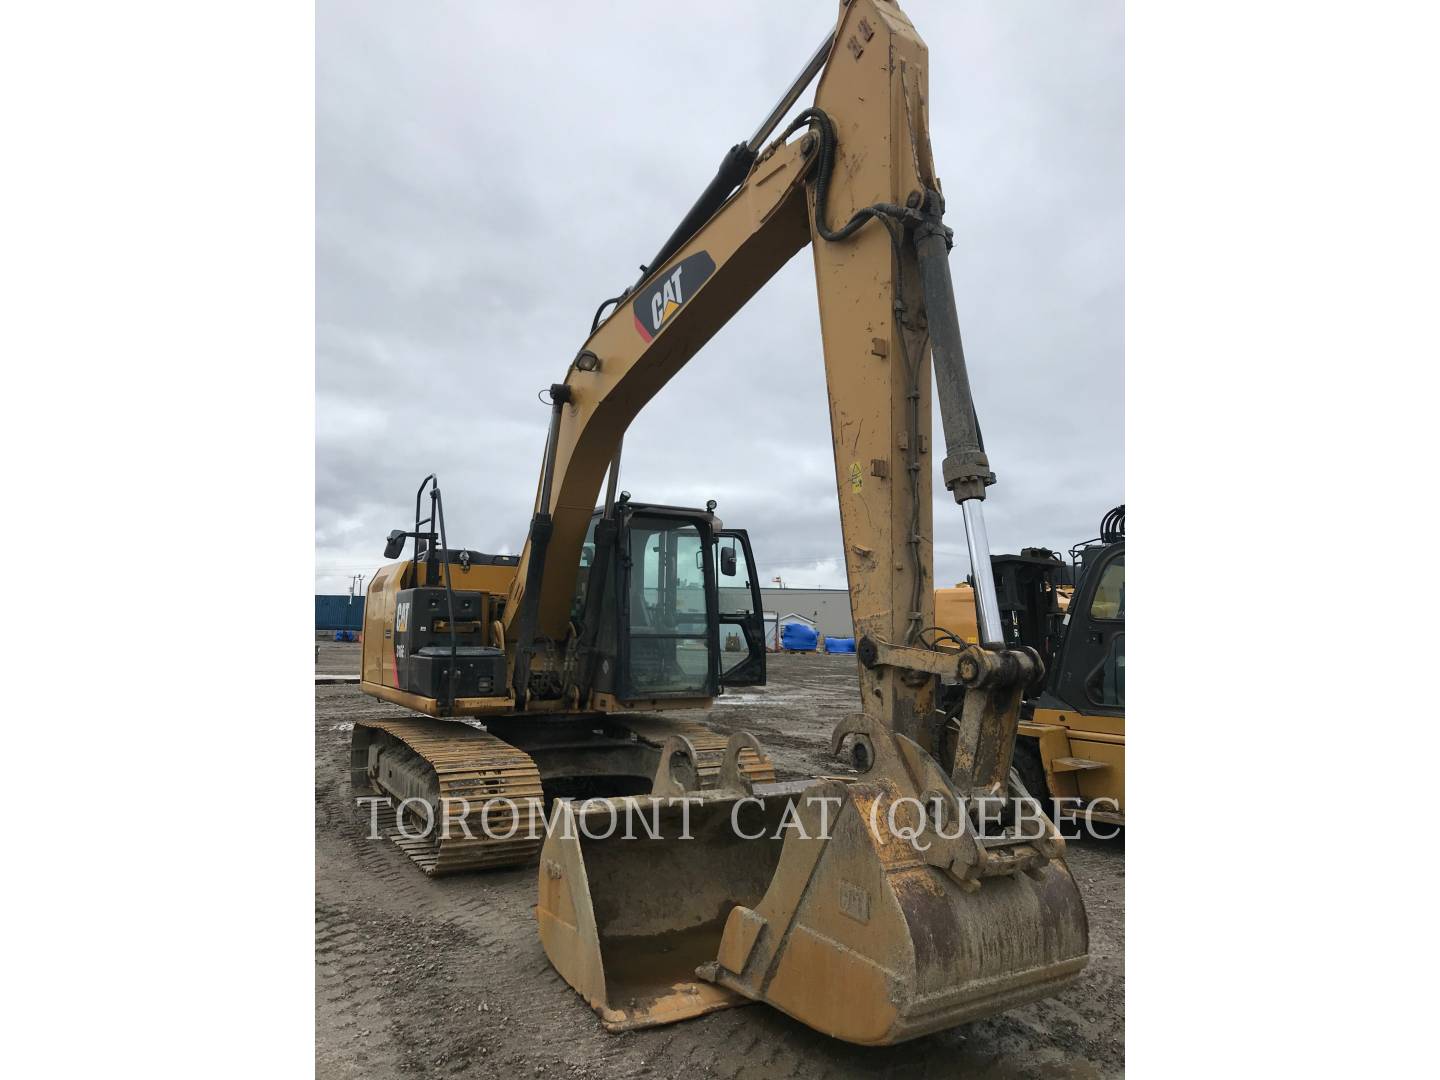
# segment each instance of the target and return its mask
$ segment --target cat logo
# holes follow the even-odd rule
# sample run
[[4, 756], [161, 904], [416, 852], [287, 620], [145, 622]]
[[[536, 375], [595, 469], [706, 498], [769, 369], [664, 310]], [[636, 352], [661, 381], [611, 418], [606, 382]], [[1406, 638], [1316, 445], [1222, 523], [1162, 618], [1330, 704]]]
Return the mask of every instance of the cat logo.
[[646, 342], [651, 341], [675, 313], [700, 287], [714, 271], [715, 265], [708, 252], [700, 251], [689, 256], [665, 270], [644, 290], [634, 300], [632, 308], [637, 329]]

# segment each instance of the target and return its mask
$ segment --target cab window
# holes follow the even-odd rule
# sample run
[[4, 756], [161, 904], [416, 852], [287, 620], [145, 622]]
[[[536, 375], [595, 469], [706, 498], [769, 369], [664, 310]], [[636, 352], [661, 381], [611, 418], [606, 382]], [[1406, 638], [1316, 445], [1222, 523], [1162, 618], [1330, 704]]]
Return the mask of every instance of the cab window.
[[752, 614], [754, 607], [751, 574], [744, 548], [735, 537], [729, 536], [717, 539], [718, 550], [717, 561], [719, 609], [721, 615]]
[[1124, 557], [1123, 553], [1106, 565], [1089, 610], [1090, 617], [1099, 620], [1123, 620], [1125, 616], [1125, 582]]
[[1123, 632], [1115, 635], [1103, 661], [1091, 674], [1086, 683], [1086, 693], [1092, 703], [1106, 707], [1125, 708], [1125, 681], [1124, 636]]
[[629, 624], [630, 684], [636, 693], [702, 693], [708, 688], [712, 663], [705, 582], [707, 550], [695, 525], [676, 521], [635, 518], [630, 525], [630, 605]]
[[583, 618], [591, 570], [595, 559], [595, 534], [598, 518], [592, 516], [582, 547], [575, 589], [572, 599], [571, 620], [578, 624]]

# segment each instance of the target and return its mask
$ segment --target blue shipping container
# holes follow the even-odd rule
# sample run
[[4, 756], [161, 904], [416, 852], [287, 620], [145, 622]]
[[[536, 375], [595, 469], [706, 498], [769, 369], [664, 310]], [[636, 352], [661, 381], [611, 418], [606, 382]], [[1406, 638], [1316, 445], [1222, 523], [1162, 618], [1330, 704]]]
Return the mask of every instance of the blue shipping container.
[[316, 594], [316, 632], [332, 632], [338, 630], [362, 631], [365, 600], [364, 596], [332, 595]]

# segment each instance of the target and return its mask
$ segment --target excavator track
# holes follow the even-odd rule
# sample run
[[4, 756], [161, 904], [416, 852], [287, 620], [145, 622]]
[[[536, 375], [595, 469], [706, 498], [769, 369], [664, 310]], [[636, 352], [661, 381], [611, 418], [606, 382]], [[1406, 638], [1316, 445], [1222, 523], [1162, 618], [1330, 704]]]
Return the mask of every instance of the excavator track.
[[544, 836], [543, 794], [539, 770], [529, 755], [494, 736], [460, 722], [424, 718], [357, 721], [352, 741], [352, 783], [357, 789], [372, 788], [395, 799], [379, 783], [370, 768], [369, 749], [379, 734], [404, 745], [433, 769], [445, 818], [429, 830], [401, 821], [393, 805], [377, 819], [389, 838], [429, 876], [441, 876], [473, 870], [522, 865], [536, 861]]
[[[352, 785], [358, 790], [372, 790], [390, 798], [390, 805], [375, 807], [377, 825], [425, 874], [435, 876], [528, 864], [536, 860], [544, 840], [545, 818], [541, 773], [530, 755], [500, 738], [458, 721], [418, 718], [357, 720], [352, 742]], [[670, 736], [682, 735], [696, 751], [696, 770], [703, 789], [718, 785], [727, 739], [694, 721], [645, 716], [611, 718], [607, 725], [618, 738], [632, 738], [660, 750]], [[388, 741], [400, 744], [418, 758], [434, 777], [429, 799], [416, 796], [412, 802], [429, 802], [432, 826], [413, 810], [405, 817], [405, 792], [399, 784], [385, 783], [371, 749]], [[753, 783], [773, 783], [776, 774], [769, 758], [746, 748], [740, 754], [741, 768]]]
[[[694, 764], [703, 789], [717, 787], [728, 736], [718, 734], [696, 721], [668, 719], [656, 716], [623, 716], [610, 718], [613, 725], [624, 729], [649, 745], [662, 748], [668, 736], [679, 735], [685, 737], [694, 748], [698, 759]], [[775, 781], [774, 765], [768, 755], [757, 755], [752, 749], [741, 749], [739, 759], [742, 770], [753, 783], [771, 783]]]

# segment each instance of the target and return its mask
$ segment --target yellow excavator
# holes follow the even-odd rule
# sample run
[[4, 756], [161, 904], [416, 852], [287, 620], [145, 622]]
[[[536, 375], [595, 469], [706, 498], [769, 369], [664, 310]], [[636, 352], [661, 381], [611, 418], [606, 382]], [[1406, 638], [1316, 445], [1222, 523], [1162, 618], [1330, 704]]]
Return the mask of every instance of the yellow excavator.
[[1051, 816], [1061, 820], [1078, 815], [1090, 822], [1125, 825], [1125, 563], [1124, 506], [1119, 506], [1104, 515], [1100, 537], [1072, 549], [1077, 570], [1075, 591], [1066, 608], [1046, 662], [1052, 668], [1041, 690], [1023, 705], [1013, 763], [1030, 793], [1043, 802]]
[[[1054, 552], [1044, 548], [1024, 548], [1019, 555], [993, 555], [991, 561], [1006, 643], [1029, 645], [1037, 649], [1048, 666], [1057, 624], [1064, 616], [1074, 592], [1070, 571]], [[951, 587], [936, 587], [935, 592], [935, 632], [933, 639], [937, 648], [956, 649], [980, 642], [973, 583], [968, 579]]]
[[[993, 555], [992, 568], [1006, 642], [1034, 647], [1047, 667], [1046, 680], [1022, 705], [1013, 763], [1028, 792], [1042, 802], [1053, 819], [1065, 820], [1079, 816], [1091, 823], [1125, 825], [1125, 647], [1125, 509], [1122, 504], [1103, 515], [1099, 536], [1072, 546], [1070, 566], [1046, 548], [1026, 548], [1018, 555]], [[935, 628], [931, 633], [936, 648], [956, 650], [978, 640], [972, 585], [968, 582], [935, 590]], [[959, 708], [964, 689], [954, 683], [941, 688], [941, 704], [949, 710]]]
[[[992, 475], [972, 402], [948, 263], [951, 240], [928, 137], [928, 49], [904, 13], [890, 0], [843, 0], [835, 27], [753, 135], [727, 152], [715, 178], [632, 286], [602, 305], [562, 381], [549, 387], [550, 421], [529, 535], [518, 558], [449, 548], [439, 484], [430, 476], [417, 492], [414, 528], [390, 534], [388, 558], [368, 589], [362, 689], [416, 715], [356, 723], [352, 747], [353, 784], [398, 803], [391, 833], [429, 874], [538, 860], [537, 930], [549, 961], [613, 1031], [658, 1024], [760, 1000], [829, 1035], [860, 1044], [889, 1045], [1054, 994], [1087, 963], [1087, 917], [1058, 832], [1033, 806], [1010, 766], [1021, 700], [1044, 676], [1035, 650], [1004, 645], [981, 507]], [[830, 749], [854, 767], [850, 775], [780, 783], [753, 735], [718, 736], [690, 719], [725, 688], [764, 681], [763, 613], [748, 539], [705, 510], [637, 503], [617, 487], [622, 438], [636, 415], [758, 289], [808, 243], [814, 260], [859, 683], [857, 710], [836, 720]], [[931, 371], [944, 429], [942, 477], [959, 505], [976, 574], [978, 643], [956, 653], [933, 649], [922, 633], [933, 621]], [[967, 688], [962, 712], [936, 710], [937, 685], [948, 676]], [[817, 75], [814, 103], [775, 131]], [[733, 633], [745, 641], [742, 656], [718, 648]]]

